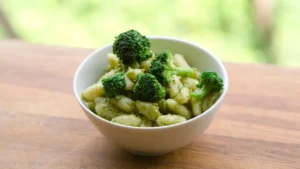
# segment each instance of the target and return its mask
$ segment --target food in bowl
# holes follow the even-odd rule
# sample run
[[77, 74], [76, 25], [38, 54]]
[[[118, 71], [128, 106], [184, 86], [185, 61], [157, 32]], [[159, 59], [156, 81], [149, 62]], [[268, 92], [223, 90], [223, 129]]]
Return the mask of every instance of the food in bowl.
[[[150, 41], [136, 30], [129, 30], [116, 36], [113, 45], [113, 53], [108, 53], [108, 64], [106, 72], [101, 76], [97, 82], [86, 89], [82, 93], [82, 99], [87, 107], [97, 115], [109, 121], [123, 125], [138, 127], [155, 127], [172, 125], [186, 121], [201, 114], [211, 107], [218, 100], [223, 88], [223, 81], [216, 72], [199, 72], [196, 68], [190, 67], [183, 55], [179, 54], [172, 55], [171, 51], [167, 49], [161, 53], [152, 53]], [[103, 72], [90, 72], [95, 73], [103, 74]]]

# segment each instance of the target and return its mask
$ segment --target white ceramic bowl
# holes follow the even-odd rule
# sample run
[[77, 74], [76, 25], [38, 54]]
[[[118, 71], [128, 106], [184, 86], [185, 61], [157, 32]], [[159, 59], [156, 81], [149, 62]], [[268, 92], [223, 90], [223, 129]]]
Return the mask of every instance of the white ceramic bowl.
[[108, 63], [107, 54], [112, 52], [112, 44], [107, 45], [91, 54], [81, 63], [76, 72], [73, 83], [73, 89], [76, 97], [81, 107], [89, 119], [102, 134], [131, 153], [142, 155], [158, 155], [166, 153], [189, 144], [208, 128], [214, 117], [215, 113], [219, 110], [228, 87], [228, 75], [221, 61], [215, 56], [205, 49], [193, 43], [177, 39], [165, 37], [148, 37], [151, 42], [151, 50], [156, 53], [161, 52], [166, 49], [170, 49], [173, 54], [178, 53], [183, 55], [191, 66], [196, 68], [201, 71], [216, 71], [222, 78], [224, 82], [224, 88], [222, 94], [215, 104], [202, 114], [187, 121], [182, 123], [163, 127], [152, 127], [142, 128], [119, 125], [106, 120], [96, 115], [85, 106], [81, 99], [81, 92], [86, 88], [96, 82], [104, 71]]

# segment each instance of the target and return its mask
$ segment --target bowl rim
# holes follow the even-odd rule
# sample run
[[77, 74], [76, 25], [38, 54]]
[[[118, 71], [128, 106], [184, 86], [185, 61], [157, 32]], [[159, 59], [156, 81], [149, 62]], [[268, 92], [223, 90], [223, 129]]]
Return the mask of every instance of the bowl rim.
[[188, 124], [201, 118], [207, 114], [211, 113], [211, 110], [222, 102], [228, 90], [228, 74], [225, 68], [225, 67], [219, 58], [217, 57], [211, 52], [205, 48], [199, 45], [189, 41], [183, 40], [178, 38], [163, 36], [147, 36], [147, 37], [150, 41], [153, 40], [158, 40], [175, 41], [186, 44], [193, 47], [198, 48], [204, 52], [212, 58], [220, 67], [224, 75], [223, 79], [224, 83], [224, 87], [221, 95], [218, 99], [211, 107], [201, 114], [193, 118], [180, 123], [175, 124], [167, 126], [147, 127], [140, 127], [128, 126], [116, 123], [114, 123], [99, 116], [94, 113], [86, 107], [81, 98], [80, 93], [76, 92], [77, 81], [78, 75], [85, 63], [97, 53], [102, 50], [108, 47], [112, 47], [112, 43], [105, 45], [102, 47], [97, 49], [88, 55], [80, 64], [76, 70], [76, 71], [73, 78], [73, 91], [77, 101], [84, 110], [89, 113], [92, 117], [114, 126], [117, 127], [130, 129], [141, 130], [157, 130], [174, 128], [179, 127], [179, 126]]

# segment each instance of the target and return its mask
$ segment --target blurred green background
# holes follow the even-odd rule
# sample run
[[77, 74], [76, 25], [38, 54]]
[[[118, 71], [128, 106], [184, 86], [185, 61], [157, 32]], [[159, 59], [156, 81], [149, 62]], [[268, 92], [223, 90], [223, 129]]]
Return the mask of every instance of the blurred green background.
[[0, 2], [0, 38], [16, 38], [31, 42], [76, 47], [96, 48], [113, 41], [115, 35], [132, 28], [137, 30], [146, 35], [160, 35], [180, 38], [197, 43], [209, 49], [223, 60], [235, 62], [271, 64], [287, 66], [300, 66], [300, 24], [299, 20], [300, 12], [300, 1], [296, 0], [132, 0], [128, 1], [96, 0], [6, 0]]

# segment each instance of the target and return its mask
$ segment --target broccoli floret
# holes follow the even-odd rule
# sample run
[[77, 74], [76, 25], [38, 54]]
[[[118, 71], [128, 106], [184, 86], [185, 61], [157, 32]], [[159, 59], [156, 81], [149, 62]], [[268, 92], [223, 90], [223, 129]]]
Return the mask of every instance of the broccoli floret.
[[154, 102], [159, 100], [165, 98], [166, 94], [166, 92], [165, 88], [161, 86], [161, 85], [154, 76], [148, 73], [142, 74], [144, 73], [140, 73], [139, 75], [138, 73], [136, 84], [133, 89], [133, 94], [135, 98], [136, 99], [142, 101], [150, 102]]
[[124, 78], [124, 73], [117, 73], [117, 74], [113, 76], [108, 78], [104, 78], [102, 81], [103, 86], [104, 88], [104, 92], [106, 96], [111, 98], [122, 94], [125, 88], [126, 84], [125, 77]]
[[135, 30], [131, 30], [124, 32], [115, 37], [115, 40], [113, 44], [113, 53], [117, 55], [117, 56], [123, 63], [127, 65], [131, 64], [135, 62], [139, 62], [139, 63], [146, 60], [151, 57], [152, 57], [153, 54], [150, 50], [150, 43], [149, 39], [148, 39], [137, 31]]
[[168, 50], [165, 51], [157, 55], [155, 59], [153, 60], [151, 64], [150, 70], [149, 72], [154, 75], [161, 84], [166, 85], [170, 82], [171, 76], [173, 74], [174, 74], [181, 76], [191, 76], [193, 73], [193, 69], [189, 67], [176, 67], [173, 63], [173, 57], [170, 51]]
[[199, 82], [197, 85], [197, 87], [201, 90], [196, 91], [192, 93], [191, 92], [191, 97], [198, 99], [196, 100], [200, 100], [202, 99], [207, 95], [212, 92], [218, 92], [222, 90], [223, 88], [223, 81], [218, 75], [216, 72], [203, 72], [200, 76]]

